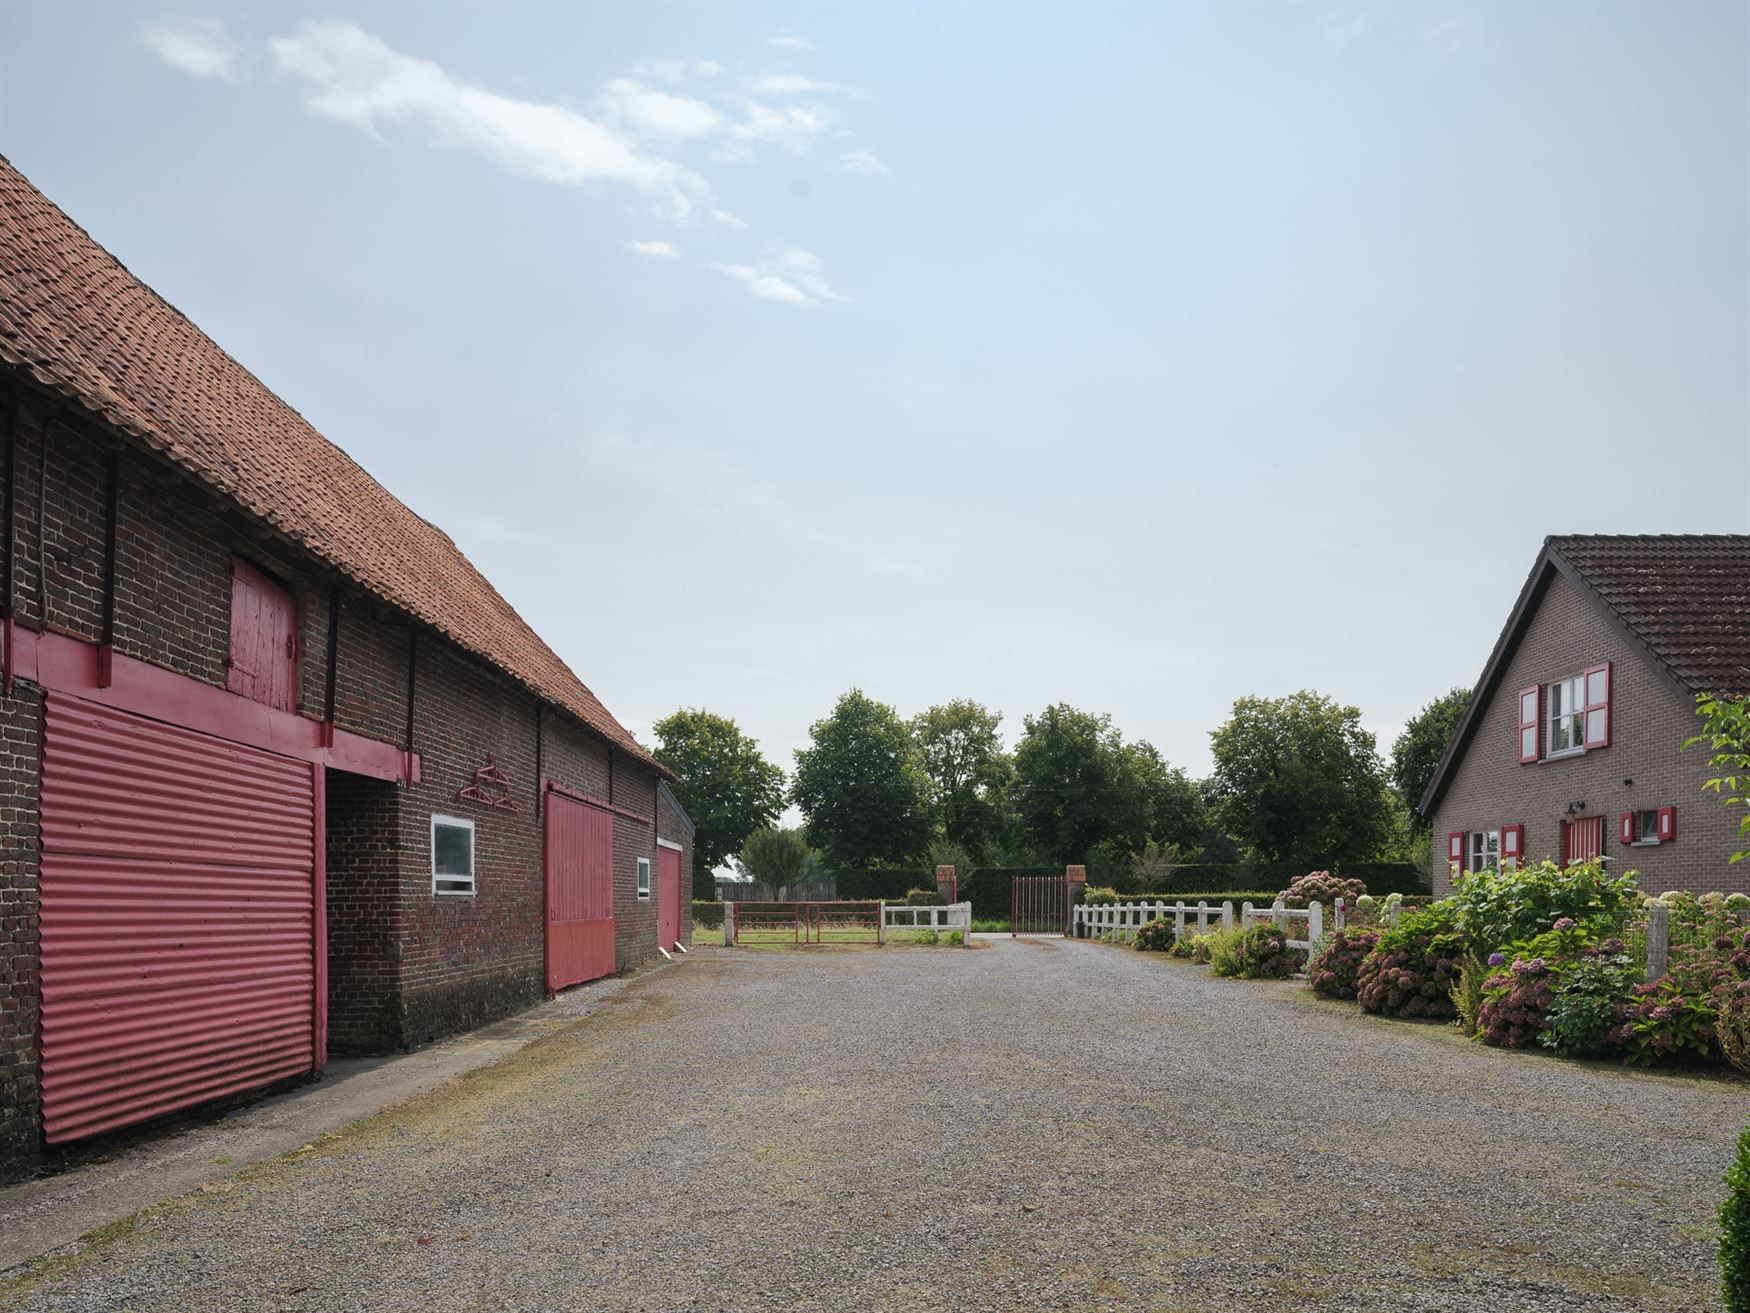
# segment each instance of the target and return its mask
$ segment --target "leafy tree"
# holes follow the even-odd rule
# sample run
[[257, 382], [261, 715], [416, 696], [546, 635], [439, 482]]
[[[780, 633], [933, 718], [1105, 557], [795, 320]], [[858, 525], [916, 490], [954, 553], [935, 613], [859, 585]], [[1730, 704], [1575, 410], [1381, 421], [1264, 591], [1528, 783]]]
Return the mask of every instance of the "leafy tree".
[[[1702, 789], [1719, 793], [1723, 806], [1740, 809], [1739, 832], [1741, 837], [1750, 838], [1750, 694], [1731, 700], [1703, 694], [1697, 700], [1696, 712], [1704, 721], [1703, 732], [1685, 741], [1684, 749], [1703, 742], [1714, 750], [1708, 765], [1724, 773], [1706, 781]], [[1750, 848], [1731, 854], [1730, 864], [1750, 858]]]
[[1390, 778], [1406, 805], [1413, 810], [1418, 809], [1440, 758], [1451, 738], [1470, 695], [1469, 689], [1455, 688], [1425, 706], [1407, 722], [1391, 749]]
[[914, 860], [924, 852], [932, 831], [929, 803], [930, 783], [908, 729], [892, 707], [875, 701], [854, 688], [839, 699], [831, 715], [810, 727], [811, 747], [797, 750], [792, 799], [805, 815], [807, 839], [838, 865], [864, 867]]
[[699, 709], [682, 709], [655, 724], [656, 745], [653, 755], [678, 775], [672, 790], [694, 823], [694, 898], [715, 898], [714, 869], [727, 863], [753, 831], [772, 824], [783, 809], [784, 777], [781, 769], [763, 757], [756, 741], [741, 732], [732, 719]]
[[812, 854], [800, 830], [767, 826], [757, 830], [748, 836], [739, 856], [739, 864], [748, 875], [766, 885], [774, 898], [781, 897], [784, 889], [802, 879], [810, 869]]
[[966, 698], [929, 708], [911, 719], [911, 727], [924, 771], [929, 776], [936, 815], [946, 841], [963, 849], [972, 861], [987, 858], [1004, 827], [1007, 784], [1013, 772], [1013, 763], [1003, 749], [999, 732], [1002, 715]]
[[1150, 797], [1136, 752], [1126, 748], [1108, 716], [1088, 713], [1061, 703], [1024, 719], [1024, 731], [1015, 753], [1016, 807], [1023, 831], [1035, 846], [1054, 861], [1083, 864], [1098, 845], [1107, 844], [1132, 852], [1148, 839]]
[[1310, 869], [1373, 858], [1392, 838], [1391, 800], [1373, 735], [1361, 728], [1359, 710], [1305, 690], [1282, 699], [1247, 697], [1236, 701], [1231, 719], [1212, 733], [1215, 770], [1211, 782], [1214, 805], [1224, 828], [1261, 860], [1286, 862]]
[[1147, 838], [1157, 844], [1166, 844], [1182, 851], [1200, 848], [1208, 818], [1201, 787], [1180, 768], [1170, 766], [1146, 740], [1124, 745], [1131, 766], [1145, 795], [1147, 815]]

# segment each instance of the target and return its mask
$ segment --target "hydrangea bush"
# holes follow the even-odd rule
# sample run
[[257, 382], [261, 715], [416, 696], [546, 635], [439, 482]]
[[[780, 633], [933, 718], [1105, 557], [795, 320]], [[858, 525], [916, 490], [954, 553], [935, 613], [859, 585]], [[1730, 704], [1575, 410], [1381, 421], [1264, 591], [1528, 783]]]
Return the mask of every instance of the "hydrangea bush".
[[1364, 1011], [1391, 1016], [1449, 1019], [1456, 1014], [1450, 991], [1457, 980], [1465, 940], [1452, 899], [1402, 914], [1396, 926], [1381, 931], [1377, 944], [1358, 967], [1356, 983], [1357, 997]]
[[1344, 928], [1331, 934], [1308, 965], [1309, 980], [1313, 990], [1324, 997], [1353, 1001], [1357, 996], [1357, 981], [1360, 965], [1378, 944], [1379, 932], [1368, 929]]
[[1170, 921], [1157, 918], [1142, 925], [1136, 932], [1133, 943], [1136, 949], [1142, 951], [1169, 951], [1175, 947], [1174, 923]]
[[1209, 936], [1212, 969], [1216, 975], [1250, 979], [1286, 979], [1295, 974], [1304, 962], [1304, 950], [1289, 948], [1286, 933], [1271, 923], [1259, 923], [1246, 928], [1220, 932]]
[[1350, 906], [1367, 894], [1365, 882], [1359, 879], [1347, 879], [1335, 877], [1328, 871], [1316, 871], [1294, 878], [1279, 896], [1287, 908], [1304, 908], [1314, 901], [1331, 906], [1339, 896]]
[[1492, 951], [1540, 935], [1560, 919], [1568, 918], [1602, 936], [1619, 932], [1643, 903], [1635, 871], [1611, 876], [1600, 861], [1574, 863], [1564, 867], [1548, 860], [1504, 871], [1487, 870], [1458, 877], [1453, 898], [1459, 921], [1469, 939], [1482, 952]]

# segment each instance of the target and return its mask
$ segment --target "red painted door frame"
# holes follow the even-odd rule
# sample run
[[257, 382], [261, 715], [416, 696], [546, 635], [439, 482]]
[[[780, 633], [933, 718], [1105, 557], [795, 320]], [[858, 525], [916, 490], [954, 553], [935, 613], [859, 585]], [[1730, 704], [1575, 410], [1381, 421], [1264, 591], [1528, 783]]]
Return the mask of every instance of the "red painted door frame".
[[680, 852], [666, 847], [658, 846], [657, 890], [659, 945], [665, 951], [672, 951], [680, 940]]

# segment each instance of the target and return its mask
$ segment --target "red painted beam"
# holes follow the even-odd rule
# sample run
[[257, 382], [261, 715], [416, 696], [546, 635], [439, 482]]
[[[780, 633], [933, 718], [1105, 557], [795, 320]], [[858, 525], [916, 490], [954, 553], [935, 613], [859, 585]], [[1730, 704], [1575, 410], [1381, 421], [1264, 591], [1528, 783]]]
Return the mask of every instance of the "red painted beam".
[[543, 789], [646, 825], [654, 825], [653, 817], [645, 815], [593, 795], [558, 783], [550, 779], [542, 778], [541, 785]]
[[301, 760], [395, 783], [419, 783], [421, 776], [420, 754], [253, 701], [181, 674], [79, 639], [13, 626], [3, 661], [16, 677], [37, 683], [40, 687]]

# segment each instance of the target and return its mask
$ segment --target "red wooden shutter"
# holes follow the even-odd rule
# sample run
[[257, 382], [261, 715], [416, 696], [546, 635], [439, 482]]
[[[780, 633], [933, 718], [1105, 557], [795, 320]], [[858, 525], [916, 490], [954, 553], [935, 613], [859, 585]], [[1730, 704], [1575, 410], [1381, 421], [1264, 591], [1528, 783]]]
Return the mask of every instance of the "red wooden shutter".
[[1519, 752], [1520, 764], [1538, 761], [1540, 686], [1534, 685], [1521, 690], [1518, 696]]
[[1624, 845], [1629, 845], [1634, 843], [1636, 839], [1636, 820], [1634, 812], [1630, 811], [1621, 813], [1619, 818], [1620, 830], [1620, 842]]
[[1657, 809], [1657, 832], [1658, 838], [1661, 843], [1674, 840], [1676, 836], [1676, 806], [1667, 806]]
[[1612, 663], [1607, 662], [1585, 670], [1583, 682], [1584, 746], [1588, 749], [1608, 747], [1611, 741], [1611, 707]]
[[1466, 837], [1465, 832], [1450, 832], [1449, 837], [1449, 864], [1456, 871], [1464, 871], [1466, 856], [1465, 847]]
[[1502, 826], [1500, 833], [1500, 862], [1502, 870], [1517, 869], [1523, 857], [1524, 843], [1524, 826], [1520, 824]]

